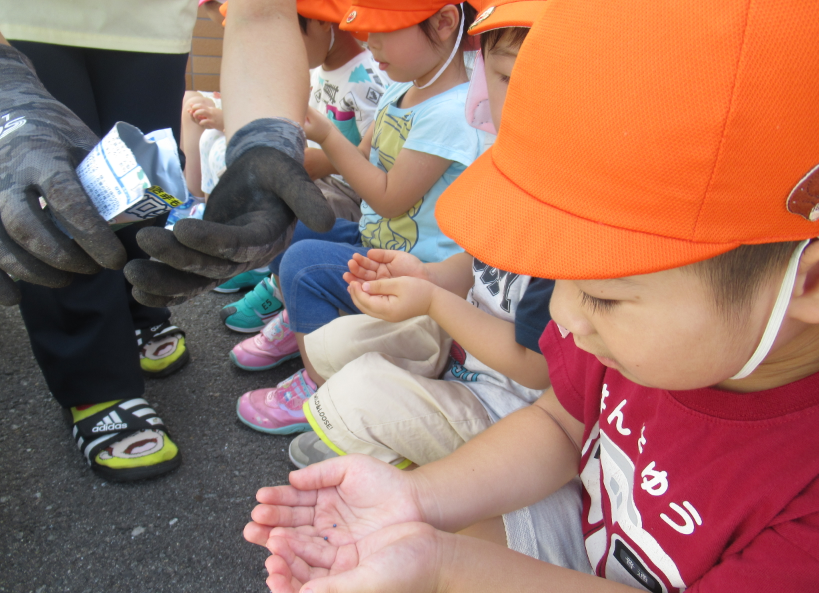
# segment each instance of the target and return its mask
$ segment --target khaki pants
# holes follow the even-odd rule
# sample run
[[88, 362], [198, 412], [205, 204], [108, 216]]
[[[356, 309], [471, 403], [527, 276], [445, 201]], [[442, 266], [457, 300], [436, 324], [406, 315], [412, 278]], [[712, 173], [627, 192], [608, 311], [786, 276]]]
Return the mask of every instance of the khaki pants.
[[325, 442], [339, 453], [363, 453], [403, 468], [410, 463], [425, 464], [444, 457], [490, 425], [491, 419], [477, 397], [462, 383], [438, 379], [446, 369], [452, 340], [430, 317], [421, 317], [394, 324], [363, 315], [350, 315], [335, 320], [304, 338], [307, 355], [317, 372], [327, 381], [307, 403], [308, 419]]

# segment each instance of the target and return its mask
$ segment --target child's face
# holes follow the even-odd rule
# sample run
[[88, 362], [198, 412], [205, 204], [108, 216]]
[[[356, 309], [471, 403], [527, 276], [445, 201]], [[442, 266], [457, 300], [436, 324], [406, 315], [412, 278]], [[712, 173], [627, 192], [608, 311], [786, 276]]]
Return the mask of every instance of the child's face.
[[569, 330], [578, 347], [597, 356], [601, 363], [617, 370], [632, 381], [641, 385], [672, 390], [684, 390], [716, 385], [732, 376], [748, 361], [757, 346], [773, 306], [778, 288], [771, 282], [760, 290], [742, 323], [730, 324], [724, 312], [717, 310], [712, 288], [693, 272], [678, 269], [611, 280], [557, 280], [550, 307], [554, 321]]
[[440, 52], [434, 48], [418, 25], [392, 32], [380, 33], [370, 33], [368, 37], [368, 46], [379, 66], [382, 71], [386, 71], [389, 77], [395, 82], [409, 82], [418, 80], [433, 71], [441, 60]]
[[329, 52], [331, 40], [331, 24], [313, 19], [307, 20], [306, 35], [302, 30], [302, 37], [306, 48], [308, 63], [308, 67], [312, 69], [322, 65], [325, 61]]
[[509, 81], [520, 47], [518, 44], [511, 44], [502, 38], [484, 57], [486, 79], [489, 96], [490, 111], [493, 123], [496, 130], [500, 129], [501, 115], [508, 89]]

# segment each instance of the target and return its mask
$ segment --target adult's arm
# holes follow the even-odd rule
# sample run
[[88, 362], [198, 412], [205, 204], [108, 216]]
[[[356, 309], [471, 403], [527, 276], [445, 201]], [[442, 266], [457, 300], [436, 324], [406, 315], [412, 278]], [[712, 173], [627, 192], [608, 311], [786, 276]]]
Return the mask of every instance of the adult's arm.
[[139, 245], [157, 261], [135, 260], [126, 266], [125, 275], [134, 286], [134, 297], [148, 306], [166, 306], [180, 303], [242, 272], [266, 265], [285, 248], [288, 230], [297, 218], [314, 231], [323, 232], [330, 230], [335, 220], [332, 210], [303, 167], [305, 140], [301, 126], [307, 106], [309, 85], [306, 53], [299, 29], [293, 0], [232, 0], [226, 25], [222, 79], [225, 132], [229, 140], [226, 153], [227, 169], [210, 196], [203, 220], [184, 219], [177, 222], [172, 232], [156, 228], [141, 230], [137, 237]]
[[225, 131], [228, 141], [242, 127], [257, 119], [275, 117], [287, 118], [300, 124], [304, 122], [309, 96], [310, 85], [308, 64], [304, 44], [297, 25], [296, 3], [292, 0], [232, 0], [230, 4], [230, 17], [226, 19], [221, 78], [222, 97], [225, 114]]

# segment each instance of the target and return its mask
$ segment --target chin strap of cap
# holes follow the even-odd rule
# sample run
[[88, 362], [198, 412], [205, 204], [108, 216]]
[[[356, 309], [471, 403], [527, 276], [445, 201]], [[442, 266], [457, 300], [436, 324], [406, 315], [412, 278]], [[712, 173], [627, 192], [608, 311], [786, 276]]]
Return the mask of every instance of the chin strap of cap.
[[803, 251], [811, 240], [803, 240], [796, 248], [791, 257], [778, 295], [769, 320], [759, 344], [755, 352], [739, 372], [729, 379], [733, 380], [742, 379], [750, 375], [765, 358], [768, 354], [779, 332], [786, 311], [789, 305], [796, 277], [799, 262]]
[[458, 4], [461, 13], [459, 31], [455, 45], [449, 57], [442, 67], [438, 71], [431, 80], [422, 86], [419, 86], [414, 80], [413, 83], [417, 88], [422, 89], [427, 88], [435, 82], [450, 64], [459, 50], [464, 29], [465, 16], [462, 4]]

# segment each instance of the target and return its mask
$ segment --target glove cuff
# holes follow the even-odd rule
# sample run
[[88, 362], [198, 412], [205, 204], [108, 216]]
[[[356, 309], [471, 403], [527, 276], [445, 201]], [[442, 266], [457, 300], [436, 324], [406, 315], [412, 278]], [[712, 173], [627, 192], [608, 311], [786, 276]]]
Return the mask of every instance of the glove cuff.
[[261, 146], [273, 148], [282, 152], [303, 166], [306, 138], [302, 127], [294, 121], [286, 118], [263, 118], [252, 121], [241, 128], [233, 136], [227, 146], [225, 158], [228, 167], [249, 149]]
[[34, 66], [28, 57], [17, 49], [9, 45], [0, 44], [0, 68], [4, 69], [10, 67], [15, 67], [19, 66], [28, 70], [30, 75], [36, 77]]

